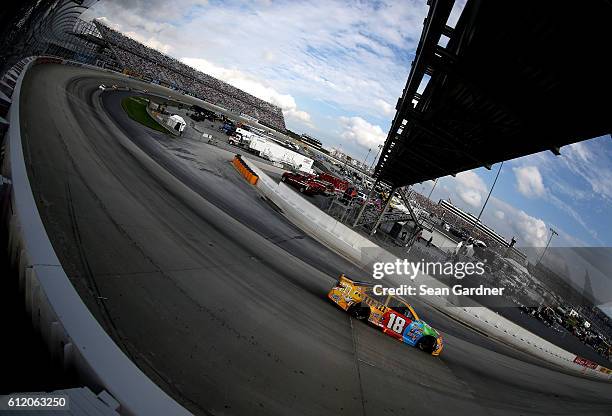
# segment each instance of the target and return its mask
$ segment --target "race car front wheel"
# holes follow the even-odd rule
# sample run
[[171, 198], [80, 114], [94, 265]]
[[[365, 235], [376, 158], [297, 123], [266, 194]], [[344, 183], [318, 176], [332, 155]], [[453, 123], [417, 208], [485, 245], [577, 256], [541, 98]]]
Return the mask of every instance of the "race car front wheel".
[[434, 337], [430, 336], [424, 336], [418, 341], [417, 346], [419, 349], [428, 353], [432, 353], [434, 351], [436, 343], [436, 339]]

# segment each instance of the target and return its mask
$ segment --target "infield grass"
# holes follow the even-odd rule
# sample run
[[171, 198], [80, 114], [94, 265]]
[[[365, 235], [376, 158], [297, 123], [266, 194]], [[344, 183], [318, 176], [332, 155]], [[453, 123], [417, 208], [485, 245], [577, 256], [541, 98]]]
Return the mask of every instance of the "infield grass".
[[167, 134], [167, 130], [157, 122], [157, 121], [150, 117], [146, 110], [147, 103], [145, 99], [138, 97], [128, 97], [123, 99], [121, 105], [130, 118], [151, 129]]

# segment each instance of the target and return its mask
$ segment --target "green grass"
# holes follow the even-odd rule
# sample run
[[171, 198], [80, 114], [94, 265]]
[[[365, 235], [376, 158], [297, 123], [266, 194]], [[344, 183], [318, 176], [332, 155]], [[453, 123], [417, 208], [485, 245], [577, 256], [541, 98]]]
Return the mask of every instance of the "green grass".
[[166, 129], [157, 122], [157, 121], [150, 117], [146, 110], [147, 102], [146, 100], [139, 97], [128, 97], [123, 99], [121, 105], [130, 118], [151, 129], [164, 133], [168, 133]]

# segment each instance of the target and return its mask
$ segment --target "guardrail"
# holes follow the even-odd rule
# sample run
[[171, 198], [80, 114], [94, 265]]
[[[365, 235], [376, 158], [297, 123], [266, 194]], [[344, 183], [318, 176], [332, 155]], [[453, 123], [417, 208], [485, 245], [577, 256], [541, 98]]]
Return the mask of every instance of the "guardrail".
[[[257, 187], [261, 193], [279, 207], [287, 218], [304, 231], [337, 252], [360, 266], [367, 266], [371, 261], [397, 259], [394, 255], [386, 251], [321, 210], [282, 183], [277, 184], [252, 162], [246, 158], [241, 159], [259, 176]], [[593, 378], [612, 380], [612, 370], [596, 364], [565, 350], [545, 340], [485, 307], [449, 307], [445, 300], [441, 297], [420, 297], [424, 302], [448, 315], [485, 333], [491, 337], [529, 353], [545, 361], [561, 367], [574, 373]], [[430, 276], [422, 275], [417, 278], [419, 283], [430, 282], [439, 287], [445, 286]], [[369, 257], [371, 252], [376, 252], [377, 258]]]
[[147, 377], [118, 347], [99, 324], [83, 302], [68, 278], [52, 246], [38, 211], [29, 181], [23, 153], [19, 110], [21, 86], [25, 74], [33, 65], [52, 63], [80, 66], [105, 72], [116, 73], [54, 57], [37, 57], [24, 59], [15, 65], [4, 77], [0, 83], [0, 89], [10, 101], [8, 111], [8, 128], [5, 135], [5, 155], [2, 165], [2, 175], [11, 181], [5, 185], [3, 212], [8, 231], [8, 250], [10, 263], [18, 272], [20, 287], [23, 293], [27, 312], [31, 315], [32, 324], [41, 334], [53, 357], [67, 369], [74, 369], [82, 382], [95, 391], [107, 390], [119, 403], [119, 413], [129, 415], [191, 415], [188, 411], [170, 397]]

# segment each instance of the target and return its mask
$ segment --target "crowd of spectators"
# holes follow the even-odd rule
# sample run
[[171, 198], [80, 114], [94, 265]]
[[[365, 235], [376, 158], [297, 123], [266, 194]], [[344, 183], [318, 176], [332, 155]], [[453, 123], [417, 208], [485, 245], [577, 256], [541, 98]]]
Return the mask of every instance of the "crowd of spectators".
[[185, 64], [154, 49], [148, 47], [96, 21], [96, 25], [101, 35], [110, 45], [117, 58], [118, 63], [122, 66], [125, 72], [152, 82], [171, 87], [178, 90], [229, 110], [238, 114], [245, 114], [281, 131], [285, 131], [285, 124], [282, 110], [277, 106], [260, 99]]

